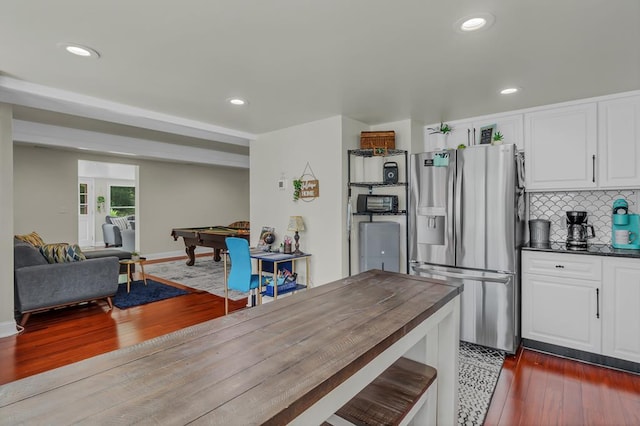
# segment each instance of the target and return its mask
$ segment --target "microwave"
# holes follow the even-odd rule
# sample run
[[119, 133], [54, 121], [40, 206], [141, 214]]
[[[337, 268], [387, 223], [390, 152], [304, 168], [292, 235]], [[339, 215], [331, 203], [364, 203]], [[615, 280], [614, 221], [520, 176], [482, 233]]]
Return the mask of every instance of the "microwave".
[[393, 195], [359, 194], [357, 200], [357, 213], [398, 213], [398, 196]]

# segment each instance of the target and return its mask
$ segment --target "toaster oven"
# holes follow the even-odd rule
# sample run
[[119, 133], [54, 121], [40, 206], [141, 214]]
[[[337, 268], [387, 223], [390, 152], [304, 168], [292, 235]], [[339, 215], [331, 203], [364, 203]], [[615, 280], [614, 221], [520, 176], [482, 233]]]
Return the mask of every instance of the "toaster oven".
[[357, 200], [357, 213], [398, 213], [398, 196], [394, 195], [366, 194], [359, 194]]

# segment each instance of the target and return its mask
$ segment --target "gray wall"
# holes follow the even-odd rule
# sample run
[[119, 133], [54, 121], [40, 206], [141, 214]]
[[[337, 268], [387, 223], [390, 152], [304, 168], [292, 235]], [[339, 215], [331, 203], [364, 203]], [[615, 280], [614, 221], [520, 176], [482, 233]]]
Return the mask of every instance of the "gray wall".
[[245, 169], [192, 165], [90, 154], [75, 151], [36, 147], [16, 144], [14, 148], [14, 234], [22, 234], [37, 231], [46, 242], [77, 242], [78, 234], [77, 193], [77, 163], [79, 159], [118, 163], [135, 164], [139, 166], [139, 211], [136, 225], [140, 233], [140, 252], [149, 255], [183, 250], [183, 241], [174, 242], [170, 236], [171, 228], [178, 227], [225, 225], [237, 220], [249, 220], [249, 171]]

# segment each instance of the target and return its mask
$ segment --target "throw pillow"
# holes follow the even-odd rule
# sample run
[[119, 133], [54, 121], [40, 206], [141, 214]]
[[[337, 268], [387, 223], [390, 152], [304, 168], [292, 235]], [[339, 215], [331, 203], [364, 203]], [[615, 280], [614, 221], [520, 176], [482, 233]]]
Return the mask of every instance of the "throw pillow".
[[122, 230], [128, 229], [128, 221], [126, 217], [111, 217], [111, 223], [115, 225]]
[[85, 260], [87, 259], [77, 244], [59, 243], [52, 244], [46, 244], [40, 247], [40, 251], [49, 263], [61, 263]]
[[20, 240], [31, 244], [35, 247], [40, 247], [44, 245], [45, 244], [41, 237], [34, 231], [33, 233], [22, 235], [15, 235], [15, 239], [16, 238]]

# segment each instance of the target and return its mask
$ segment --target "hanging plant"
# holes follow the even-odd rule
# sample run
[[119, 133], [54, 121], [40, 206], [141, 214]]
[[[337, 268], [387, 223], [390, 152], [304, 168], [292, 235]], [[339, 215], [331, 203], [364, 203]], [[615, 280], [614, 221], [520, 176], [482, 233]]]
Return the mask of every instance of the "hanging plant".
[[302, 187], [302, 180], [300, 179], [294, 179], [293, 182], [294, 190], [293, 197], [293, 201], [298, 201], [298, 199], [299, 199]]

